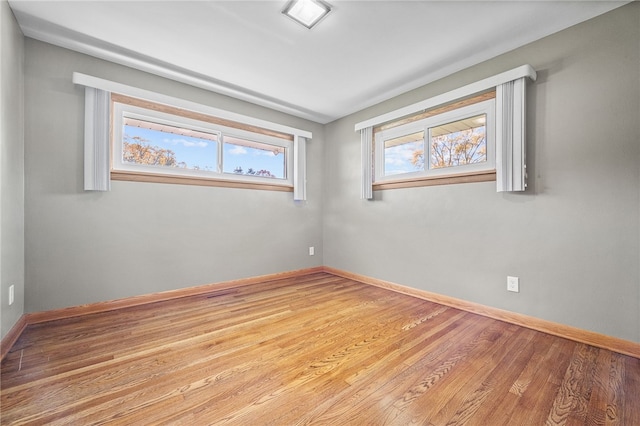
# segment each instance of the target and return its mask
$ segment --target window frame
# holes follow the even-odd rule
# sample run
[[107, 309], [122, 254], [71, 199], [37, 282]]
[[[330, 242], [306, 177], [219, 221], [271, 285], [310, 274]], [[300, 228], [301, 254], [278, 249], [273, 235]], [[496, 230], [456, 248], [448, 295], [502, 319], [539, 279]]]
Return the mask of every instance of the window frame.
[[[374, 130], [373, 165], [373, 190], [406, 187], [495, 180], [496, 142], [496, 128], [495, 97], [480, 96], [476, 102], [452, 108], [447, 108], [443, 111], [435, 114], [426, 114], [425, 118], [399, 120], [399, 124], [389, 123]], [[431, 128], [476, 116], [486, 114], [486, 145], [487, 149], [486, 162], [431, 169], [429, 168], [431, 147], [430, 138]], [[412, 134], [423, 131], [425, 169], [398, 174], [384, 175], [385, 165], [384, 145], [385, 141]]]
[[[231, 187], [253, 189], [262, 189], [292, 192], [294, 185], [294, 147], [293, 136], [219, 118], [147, 101], [130, 98], [122, 95], [112, 94], [110, 123], [111, 127], [111, 154], [110, 165], [111, 179], [149, 182]], [[124, 126], [124, 116], [158, 123], [215, 134], [219, 136], [217, 142], [217, 166], [215, 171], [186, 169], [138, 164], [129, 164], [122, 161]], [[284, 148], [285, 161], [284, 178], [276, 178], [224, 172], [223, 157], [225, 135], [272, 146]]]

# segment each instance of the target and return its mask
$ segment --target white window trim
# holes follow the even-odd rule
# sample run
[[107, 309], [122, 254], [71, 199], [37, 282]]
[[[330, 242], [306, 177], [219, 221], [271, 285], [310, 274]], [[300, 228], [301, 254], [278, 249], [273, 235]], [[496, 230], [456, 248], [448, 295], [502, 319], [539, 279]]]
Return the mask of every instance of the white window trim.
[[[152, 110], [118, 102], [113, 102], [113, 147], [112, 170], [119, 171], [145, 172], [173, 176], [186, 176], [252, 183], [262, 183], [272, 185], [293, 186], [293, 142], [266, 135], [204, 122], [163, 112]], [[218, 135], [217, 171], [196, 170], [137, 164], [122, 163], [121, 155], [123, 148], [123, 120], [124, 116], [170, 125], [211, 133]], [[222, 165], [222, 154], [225, 136], [245, 139], [285, 148], [286, 161], [285, 179], [243, 175], [223, 172]]]
[[[495, 101], [491, 99], [430, 117], [404, 125], [391, 128], [377, 133], [375, 139], [375, 176], [374, 183], [402, 180], [407, 180], [424, 177], [431, 177], [463, 173], [469, 173], [483, 171], [491, 171], [495, 169], [496, 150], [495, 145]], [[486, 120], [485, 126], [486, 134], [487, 162], [477, 163], [433, 169], [428, 168], [430, 162], [430, 138], [431, 128], [452, 122], [479, 115], [486, 114]], [[425, 169], [412, 172], [384, 176], [384, 170], [385, 159], [384, 152], [384, 141], [414, 133], [424, 131], [424, 155]]]
[[[108, 97], [111, 93], [115, 93], [200, 113], [223, 119], [278, 132], [293, 135], [294, 144], [298, 149], [294, 145], [293, 160], [289, 159], [289, 163], [296, 163], [292, 173], [294, 201], [306, 201], [306, 160], [300, 156], [306, 154], [306, 147], [302, 147], [312, 136], [312, 132], [248, 116], [177, 98], [107, 80], [76, 72], [74, 72], [72, 78], [73, 83], [88, 88], [96, 89]], [[106, 136], [103, 130], [97, 129], [94, 123], [108, 123], [110, 119], [108, 115], [109, 109], [97, 108], [92, 99], [85, 99], [85, 117], [89, 117], [85, 124], [85, 190], [110, 191], [110, 169], [99, 163], [101, 156], [92, 155], [94, 151], [101, 151], [104, 147], [104, 141], [108, 141], [108, 126]], [[95, 182], [107, 182], [96, 186]], [[103, 174], [96, 177], [90, 174]]]

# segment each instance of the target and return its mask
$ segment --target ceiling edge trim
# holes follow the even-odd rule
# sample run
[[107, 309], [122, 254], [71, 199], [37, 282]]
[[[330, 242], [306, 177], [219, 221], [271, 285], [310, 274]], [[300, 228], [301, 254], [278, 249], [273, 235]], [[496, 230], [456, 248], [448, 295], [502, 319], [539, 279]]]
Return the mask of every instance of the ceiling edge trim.
[[185, 109], [191, 111], [199, 112], [221, 118], [280, 132], [312, 139], [312, 132], [253, 117], [224, 110], [218, 108], [147, 90], [77, 72], [72, 73], [72, 80], [74, 84], [120, 94], [163, 104]]
[[20, 13], [20, 25], [24, 36], [114, 63], [122, 65], [158, 76], [264, 107], [325, 125], [336, 118], [315, 112], [293, 105], [260, 95], [251, 91], [194, 73], [189, 72], [177, 66], [148, 58], [135, 52], [129, 51], [82, 34], [59, 28], [53, 24], [42, 21], [29, 15]]
[[510, 70], [488, 77], [484, 79], [458, 88], [390, 112], [355, 124], [355, 132], [368, 127], [391, 121], [440, 105], [496, 87], [501, 84], [521, 78], [527, 77], [533, 81], [537, 79], [537, 74], [534, 68], [530, 64], [525, 64]]

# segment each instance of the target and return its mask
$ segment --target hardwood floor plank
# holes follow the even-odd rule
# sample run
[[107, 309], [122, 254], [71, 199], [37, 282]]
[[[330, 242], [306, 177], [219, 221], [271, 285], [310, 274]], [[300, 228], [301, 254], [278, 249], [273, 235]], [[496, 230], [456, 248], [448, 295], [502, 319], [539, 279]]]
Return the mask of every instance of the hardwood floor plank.
[[624, 379], [623, 385], [619, 389], [618, 395], [619, 407], [618, 411], [621, 420], [618, 424], [625, 425], [640, 425], [640, 403], [637, 402], [640, 400], [640, 359], [634, 358], [624, 355], [614, 354], [614, 356], [623, 360], [624, 369], [622, 372]]
[[[407, 367], [404, 363], [408, 357], [421, 342], [434, 343], [428, 337], [412, 331], [411, 341], [404, 341], [402, 347], [406, 352], [395, 351], [389, 352], [389, 346], [394, 346], [398, 336], [394, 334], [380, 333], [379, 338], [374, 341], [345, 362], [344, 368], [336, 369], [327, 372], [326, 377], [313, 388], [313, 395], [321, 397], [318, 402], [303, 401], [284, 416], [277, 419], [279, 424], [289, 424], [295, 418], [300, 418], [306, 421], [329, 409], [334, 410], [336, 403], [343, 403], [346, 398], [352, 402], [348, 406], [354, 405], [354, 394], [350, 391], [355, 391], [361, 396], [365, 394], [366, 390], [358, 387], [360, 383], [366, 381], [369, 391], [375, 391], [375, 385], [370, 385], [371, 379], [377, 375], [381, 376], [389, 374], [389, 369], [394, 368], [401, 370]], [[400, 321], [395, 327], [397, 329], [403, 327]], [[341, 384], [338, 392], [335, 383]], [[379, 380], [380, 385], [385, 382]], [[385, 328], [394, 328], [385, 325]]]
[[396, 350], [390, 350], [383, 348], [379, 351], [373, 353], [359, 364], [355, 365], [345, 372], [344, 379], [349, 386], [338, 392], [331, 393], [327, 390], [327, 398], [319, 404], [309, 407], [303, 406], [297, 407], [297, 412], [289, 412], [287, 417], [281, 417], [282, 423], [288, 423], [293, 416], [301, 416], [305, 423], [327, 423], [329, 418], [337, 417], [341, 418], [344, 410], [362, 411], [357, 407], [365, 400], [377, 392], [389, 379], [403, 372], [428, 351], [432, 360], [442, 356], [453, 344], [442, 343], [442, 336], [447, 335], [452, 341], [460, 336], [467, 329], [460, 326], [460, 320], [466, 315], [458, 311], [450, 311], [453, 315], [447, 320], [425, 332], [416, 331], [404, 338], [399, 346], [392, 345]]
[[345, 407], [335, 406], [324, 416], [319, 418], [320, 422], [324, 422], [324, 417], [329, 416], [337, 422], [336, 415], [351, 421], [358, 420], [365, 424], [390, 422], [394, 418], [409, 404], [413, 407], [413, 393], [421, 394], [443, 382], [448, 381], [449, 375], [456, 365], [476, 351], [480, 352], [492, 344], [499, 335], [496, 330], [491, 328], [487, 329], [485, 324], [471, 322], [458, 336], [458, 341], [449, 345], [440, 344], [444, 347], [422, 355], [420, 359], [410, 365], [403, 364], [401, 369], [393, 376], [386, 376], [372, 392], [368, 393], [356, 403]]
[[[580, 416], [585, 408], [585, 398], [590, 396], [591, 389], [589, 385], [591, 378], [591, 374], [597, 349], [583, 344], [578, 344], [575, 348], [574, 354], [568, 367], [565, 376], [547, 419], [546, 424], [551, 425], [557, 425], [566, 424], [568, 419], [572, 414]], [[585, 396], [585, 392], [589, 393]]]
[[[323, 350], [324, 350], [324, 349], [323, 348]], [[237, 359], [237, 358], [236, 357], [236, 359]], [[237, 361], [236, 360], [236, 362], [237, 362]]]
[[291, 277], [105, 312], [28, 325], [0, 365], [0, 423], [10, 425], [158, 424], [185, 425], [231, 424], [236, 425], [313, 425], [452, 424], [482, 425], [599, 424], [640, 425], [640, 360], [578, 343], [323, 272]]
[[[325, 355], [324, 359], [315, 356], [300, 363], [300, 367], [292, 376], [286, 378], [288, 384], [283, 388], [279, 389], [279, 393], [256, 399], [246, 401], [246, 408], [240, 416], [247, 416], [252, 410], [257, 408], [267, 410], [269, 405], [278, 398], [294, 392], [313, 390], [312, 394], [316, 399], [322, 390], [317, 383], [331, 383], [331, 393], [335, 392], [338, 384], [344, 387], [349, 385], [340, 378], [334, 377], [336, 372], [341, 372], [344, 364], [358, 365], [361, 357], [366, 355], [380, 345], [385, 345], [390, 333], [384, 331], [395, 328], [385, 320], [389, 313], [393, 315], [392, 320], [400, 322], [396, 328], [400, 327], [402, 316], [397, 313], [398, 309], [395, 307], [386, 314], [378, 317], [377, 324], [373, 327], [369, 324], [364, 323], [365, 328], [357, 327], [351, 329], [351, 345], [344, 347], [344, 343], [338, 342], [338, 346], [332, 346], [329, 351], [322, 347], [318, 347]], [[294, 410], [300, 410], [301, 405], [311, 402], [308, 397], [302, 401], [296, 400], [295, 406], [290, 407]], [[241, 421], [241, 417], [235, 417], [227, 420]], [[309, 336], [306, 341], [313, 341], [313, 337]], [[281, 417], [280, 424], [285, 423]]]
[[[530, 330], [518, 338], [518, 344], [502, 358], [494, 364], [493, 369], [486, 375], [481, 384], [472, 394], [467, 396], [463, 406], [449, 422], [471, 424], [484, 424], [488, 423], [495, 424], [500, 422], [508, 411], [509, 403], [509, 397], [513, 395], [512, 404], [518, 398], [510, 392], [513, 384], [536, 353], [536, 347], [538, 343], [536, 339], [540, 333]], [[488, 365], [482, 369], [489, 369]]]
[[[561, 339], [553, 338], [550, 349], [542, 364], [538, 366], [538, 371], [526, 391], [519, 400], [514, 410], [511, 418], [517, 416], [523, 419], [526, 419], [529, 424], [536, 425], [544, 425], [557, 394], [570, 361], [576, 343], [565, 339]], [[505, 424], [511, 424], [506, 421]]]
[[[229, 325], [247, 320], [246, 316], [236, 313], [232, 307], [238, 302], [233, 298], [225, 297], [226, 305], [224, 310], [218, 311], [219, 299], [204, 296], [190, 299], [192, 306], [187, 309], [173, 309], [173, 304], [169, 302], [154, 304], [153, 311], [148, 312], [136, 309], [124, 309], [116, 318], [112, 313], [91, 315], [91, 324], [96, 324], [96, 328], [85, 330], [82, 325], [83, 320], [74, 318], [57, 322], [59, 332], [43, 336], [39, 332], [41, 324], [34, 325], [33, 338], [49, 349], [45, 352], [31, 352], [27, 350], [22, 363], [22, 379], [32, 381], [40, 375], [46, 376], [78, 368], [77, 359], [81, 363], [97, 362], [105, 358], [105, 352], [111, 353], [113, 357], [118, 357], [122, 353], [128, 353], [142, 346], [160, 346], [199, 333], [206, 333], [210, 323]], [[286, 301], [288, 294], [274, 290], [272, 296], [279, 295]], [[57, 371], [50, 371], [42, 368], [42, 358], [46, 358], [47, 369], [55, 367]], [[106, 334], [112, 336], [113, 340], [107, 340], [102, 337]], [[144, 322], [151, 320], [158, 325], [149, 325]], [[31, 365], [35, 366], [33, 375], [29, 374]], [[140, 332], [144, 332], [144, 340], [140, 340]], [[91, 359], [91, 354], [95, 354], [96, 359]], [[136, 332], [136, 328], [145, 331]], [[313, 300], [311, 293], [308, 299]], [[259, 316], [265, 313], [253, 314]], [[251, 294], [244, 295], [250, 298]], [[256, 307], [262, 306], [256, 303]], [[267, 305], [271, 302], [265, 301]], [[15, 349], [26, 349], [19, 347]]]
[[607, 409], [607, 403], [608, 397], [607, 393], [609, 382], [609, 374], [611, 362], [611, 351], [599, 351], [594, 367], [595, 367], [592, 389], [585, 414], [585, 420], [589, 418], [589, 424], [594, 425], [603, 425], [606, 423]]
[[547, 377], [539, 372], [549, 371], [556, 359], [558, 352], [558, 338], [539, 332], [534, 340], [535, 349], [533, 353], [509, 388], [508, 392], [502, 399], [491, 416], [495, 426], [511, 426], [511, 420], [517, 413], [523, 418], [528, 418], [526, 414], [532, 410], [532, 401], [540, 401], [544, 399], [544, 389], [547, 382]]
[[525, 343], [523, 337], [524, 329], [515, 328], [512, 335], [501, 336], [502, 340], [496, 340], [495, 344], [489, 346], [482, 357], [471, 357], [464, 365], [464, 369], [456, 372], [459, 377], [456, 388], [445, 386], [449, 383], [444, 383], [439, 392], [450, 396], [439, 411], [430, 413], [424, 420], [434, 424], [458, 424], [463, 423], [471, 417], [479, 407], [480, 403], [486, 398], [489, 390], [489, 376], [495, 373], [497, 367], [501, 367], [502, 363], [507, 362], [515, 350]]

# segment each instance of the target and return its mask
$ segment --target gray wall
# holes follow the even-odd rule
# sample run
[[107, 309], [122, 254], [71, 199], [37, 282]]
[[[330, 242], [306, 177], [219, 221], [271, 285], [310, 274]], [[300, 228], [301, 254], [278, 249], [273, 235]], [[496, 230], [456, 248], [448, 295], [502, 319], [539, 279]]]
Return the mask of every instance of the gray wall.
[[[26, 145], [26, 311], [30, 312], [64, 307], [210, 283], [322, 265], [321, 216], [322, 190], [323, 126], [314, 123], [97, 59], [30, 39], [26, 39], [25, 83]], [[250, 190], [126, 182], [113, 182], [111, 193], [91, 193], [83, 191], [83, 149], [84, 89], [73, 85], [71, 79], [74, 70], [91, 75], [311, 131], [314, 139], [308, 143], [308, 202], [294, 202], [292, 193]], [[308, 256], [308, 246], [316, 246], [316, 256]]]
[[[25, 279], [24, 250], [24, 139], [23, 135], [24, 117], [23, 65], [24, 61], [24, 38], [6, 0], [0, 0], [0, 188], [0, 308], [1, 336], [3, 338], [24, 312], [24, 283]], [[15, 302], [8, 306], [9, 285], [15, 285]]]
[[[640, 4], [634, 3], [325, 126], [325, 155], [324, 258], [326, 265], [417, 288], [640, 342], [640, 225]], [[494, 182], [381, 191], [375, 193], [375, 201], [360, 201], [360, 138], [354, 131], [355, 123], [512, 68], [528, 62], [539, 72], [539, 80], [528, 87], [528, 159], [530, 188], [523, 194], [496, 193]], [[506, 292], [506, 275], [520, 276], [521, 293]]]

